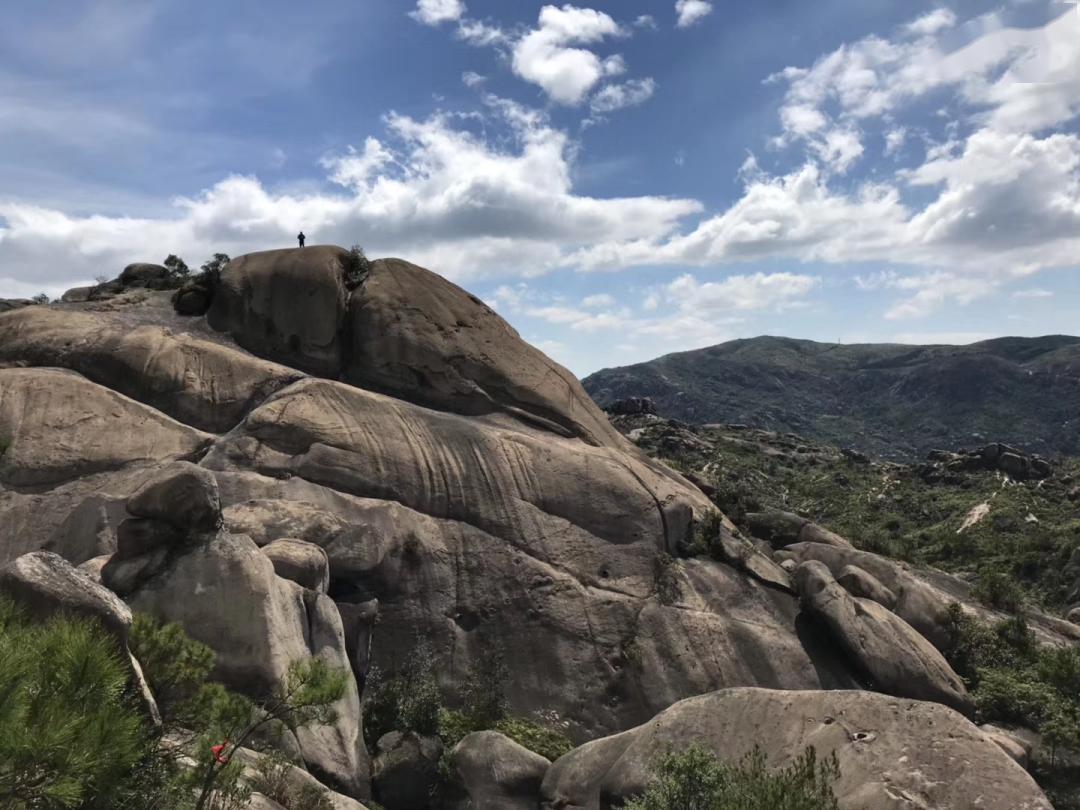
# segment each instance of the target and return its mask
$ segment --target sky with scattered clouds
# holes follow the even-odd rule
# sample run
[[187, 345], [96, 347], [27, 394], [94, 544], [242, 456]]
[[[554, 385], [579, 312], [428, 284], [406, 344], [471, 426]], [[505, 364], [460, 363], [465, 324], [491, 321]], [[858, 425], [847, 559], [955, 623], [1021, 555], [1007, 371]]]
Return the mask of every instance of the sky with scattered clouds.
[[828, 341], [965, 342], [1009, 334], [1080, 333], [1080, 4], [1048, 0], [737, 2], [733, 0], [616, 0], [569, 5], [491, 0], [230, 0], [38, 0], [6, 9], [0, 33], [0, 298], [57, 293], [100, 276], [115, 276], [126, 263], [179, 253], [194, 267], [218, 250], [232, 255], [291, 244], [298, 229], [313, 243], [362, 244], [371, 256], [398, 255], [440, 272], [485, 299], [531, 341], [579, 374], [737, 338], [770, 333]]

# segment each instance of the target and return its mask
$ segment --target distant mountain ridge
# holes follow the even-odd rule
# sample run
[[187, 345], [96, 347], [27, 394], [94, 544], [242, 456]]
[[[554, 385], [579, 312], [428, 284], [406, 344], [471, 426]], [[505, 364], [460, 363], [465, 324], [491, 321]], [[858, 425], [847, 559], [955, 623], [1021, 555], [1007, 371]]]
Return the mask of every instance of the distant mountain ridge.
[[693, 423], [726, 422], [795, 433], [886, 458], [911, 459], [938, 447], [972, 446], [989, 440], [1011, 443], [1045, 455], [1080, 455], [1080, 337], [1056, 335], [1033, 338], [1005, 337], [967, 345], [833, 344], [771, 336], [737, 340], [698, 350], [667, 355], [644, 363], [599, 371], [582, 381], [587, 391], [601, 407], [631, 396], [650, 396], [663, 416]]

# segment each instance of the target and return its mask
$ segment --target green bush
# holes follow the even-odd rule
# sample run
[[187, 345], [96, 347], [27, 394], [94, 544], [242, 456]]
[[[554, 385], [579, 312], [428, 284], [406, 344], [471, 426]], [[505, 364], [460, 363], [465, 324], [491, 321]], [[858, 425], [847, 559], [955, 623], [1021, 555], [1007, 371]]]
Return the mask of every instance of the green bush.
[[1023, 590], [1015, 579], [1007, 573], [984, 566], [977, 574], [977, 581], [973, 591], [974, 596], [988, 606], [1011, 613], [1017, 613], [1023, 608], [1024, 602]]
[[833, 782], [839, 778], [839, 767], [834, 755], [819, 763], [814, 748], [808, 748], [800, 758], [785, 769], [768, 770], [763, 752], [757, 746], [736, 765], [721, 762], [710, 752], [698, 746], [691, 746], [682, 752], [666, 754], [657, 765], [652, 781], [644, 793], [623, 805], [624, 810], [772, 810], [837, 810], [838, 804], [832, 788]]
[[46, 305], [52, 302], [51, 301], [50, 297], [47, 293], [43, 292], [34, 296], [30, 299], [34, 304], [39, 305]]
[[174, 254], [170, 254], [163, 260], [162, 264], [168, 271], [173, 280], [181, 280], [189, 276], [190, 272], [189, 268], [182, 258]]
[[151, 735], [127, 689], [129, 670], [117, 652], [115, 642], [98, 624], [85, 619], [55, 618], [42, 625], [31, 625], [10, 601], [0, 598], [0, 806], [14, 810], [34, 808], [97, 808], [134, 806], [135, 777], [150, 745]]
[[510, 716], [502, 719], [496, 724], [495, 729], [524, 747], [544, 757], [553, 762], [573, 749], [573, 742], [562, 732], [547, 725], [520, 717]]
[[723, 531], [723, 514], [718, 511], [709, 511], [702, 518], [691, 525], [688, 537], [681, 550], [689, 556], [695, 556], [708, 555], [715, 558], [722, 558], [722, 551], [719, 547], [719, 540]]
[[1014, 724], [1041, 731], [1051, 751], [1051, 768], [1056, 764], [1056, 755], [1059, 750], [1080, 751], [1080, 647], [1048, 648], [1039, 645], [1022, 614], [988, 626], [963, 613], [958, 604], [950, 605], [947, 624], [951, 643], [948, 658], [954, 668], [967, 682], [981, 721]]
[[360, 286], [369, 274], [371, 269], [371, 261], [367, 258], [362, 246], [358, 245], [353, 245], [342, 260], [344, 281], [347, 289], [351, 291]]
[[484, 730], [496, 730], [529, 749], [553, 761], [573, 747], [571, 741], [551, 723], [539, 722], [511, 715], [505, 689], [509, 674], [502, 651], [498, 644], [485, 644], [479, 657], [463, 681], [458, 708], [444, 706], [438, 683], [438, 664], [429, 644], [418, 637], [414, 650], [406, 657], [406, 663], [389, 678], [374, 668], [369, 678], [364, 710], [365, 737], [372, 748], [382, 734], [395, 730], [439, 737], [445, 748], [440, 770], [444, 777], [448, 776], [450, 751], [468, 734]]
[[365, 735], [371, 749], [383, 734], [393, 731], [410, 731], [424, 735], [437, 735], [439, 728], [439, 714], [442, 701], [437, 678], [436, 660], [430, 645], [418, 637], [414, 648], [403, 666], [388, 675], [375, 666], [369, 671], [365, 690], [364, 719]]
[[200, 281], [204, 284], [212, 291], [216, 290], [220, 283], [221, 274], [232, 259], [226, 254], [222, 253], [215, 253], [211, 259], [203, 263], [201, 267], [201, 272]]

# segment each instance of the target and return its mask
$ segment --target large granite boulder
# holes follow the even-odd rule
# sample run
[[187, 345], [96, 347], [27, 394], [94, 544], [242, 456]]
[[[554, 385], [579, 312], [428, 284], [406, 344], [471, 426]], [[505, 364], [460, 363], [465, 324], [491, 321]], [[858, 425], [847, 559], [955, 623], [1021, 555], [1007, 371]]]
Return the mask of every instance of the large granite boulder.
[[[126, 597], [133, 608], [164, 620], [179, 622], [190, 636], [208, 645], [216, 652], [214, 677], [234, 689], [256, 698], [266, 696], [285, 676], [292, 662], [318, 656], [336, 667], [350, 668], [340, 616], [332, 600], [275, 575], [273, 564], [249, 538], [235, 535], [212, 535], [170, 559], [169, 567]], [[334, 724], [298, 730], [297, 737], [304, 762], [316, 775], [351, 796], [367, 797], [370, 766], [362, 736], [358, 690], [351, 679]]]
[[162, 265], [150, 263], [131, 263], [124, 268], [117, 280], [125, 287], [142, 287], [154, 289], [162, 289], [170, 283], [171, 274], [169, 270]]
[[253, 357], [239, 349], [153, 324], [134, 326], [110, 313], [73, 311], [34, 307], [0, 317], [0, 360], [68, 368], [92, 380], [202, 430], [220, 433], [232, 428], [252, 406], [276, 390], [304, 376], [300, 372]]
[[249, 254], [233, 259], [222, 274], [207, 316], [208, 322], [217, 330], [229, 333], [239, 345], [256, 354], [314, 374], [337, 377], [343, 365], [343, 333], [348, 299], [342, 262], [346, 252], [334, 246], [313, 246], [302, 249], [273, 250]]
[[805, 609], [825, 623], [841, 645], [882, 691], [902, 697], [939, 702], [968, 714], [974, 710], [962, 680], [952, 669], [938, 650], [908, 624], [877, 602], [852, 596], [837, 582], [824, 564], [816, 561], [801, 563], [795, 574], [796, 584]]
[[582, 438], [591, 443], [623, 447], [625, 443], [571, 373], [522, 340], [512, 328], [482, 301], [432, 272], [397, 258], [373, 261], [369, 276], [349, 301], [350, 346], [347, 380], [412, 401], [465, 414], [507, 413], [523, 419], [549, 432]]
[[290, 538], [281, 538], [263, 547], [262, 551], [272, 562], [276, 573], [283, 578], [291, 580], [304, 587], [325, 594], [329, 586], [329, 565], [326, 550], [315, 544]]
[[812, 745], [820, 758], [836, 754], [841, 774], [834, 788], [842, 810], [953, 810], [976, 807], [985, 810], [1052, 810], [1049, 802], [1027, 772], [971, 722], [945, 706], [857, 691], [778, 691], [746, 688], [724, 690], [681, 701], [640, 727], [586, 744], [555, 761], [544, 780], [541, 805], [544, 809], [609, 810], [647, 788], [654, 765], [664, 753], [696, 744], [712, 751], [722, 760], [735, 762], [757, 744], [771, 766], [785, 767]]
[[112, 592], [93, 579], [89, 574], [74, 567], [60, 556], [50, 552], [34, 552], [19, 557], [0, 570], [0, 591], [22, 606], [37, 620], [43, 621], [59, 613], [97, 620], [126, 647], [132, 616], [129, 607]]
[[134, 462], [160, 461], [193, 457], [209, 444], [211, 437], [73, 373], [55, 369], [35, 368], [0, 368], [0, 437], [6, 442], [0, 460], [0, 484], [15, 487], [49, 487], [95, 473], [114, 470]]
[[496, 731], [479, 731], [466, 736], [456, 745], [451, 754], [451, 789], [454, 795], [449, 804], [450, 810], [535, 810], [538, 806], [542, 782], [551, 764], [549, 760], [531, 751]]
[[387, 810], [423, 810], [433, 806], [433, 793], [439, 781], [439, 763], [443, 750], [442, 741], [437, 737], [428, 737], [409, 732], [392, 731], [380, 737], [376, 744], [372, 775], [374, 799]]
[[127, 511], [134, 517], [161, 522], [192, 532], [214, 532], [222, 523], [222, 513], [217, 483], [213, 475], [205, 469], [191, 463], [177, 462], [153, 477], [127, 500]]

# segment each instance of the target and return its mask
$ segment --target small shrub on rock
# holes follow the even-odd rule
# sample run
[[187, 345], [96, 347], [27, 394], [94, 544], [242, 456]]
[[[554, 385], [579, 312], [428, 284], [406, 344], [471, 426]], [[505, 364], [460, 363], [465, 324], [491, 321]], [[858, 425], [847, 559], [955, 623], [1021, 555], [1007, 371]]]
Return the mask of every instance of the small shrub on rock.
[[657, 765], [652, 782], [644, 793], [623, 805], [623, 810], [748, 810], [837, 810], [838, 804], [831, 785], [839, 778], [839, 767], [834, 755], [819, 763], [814, 748], [808, 748], [789, 768], [768, 770], [764, 753], [757, 746], [736, 765], [721, 762], [710, 752], [698, 746], [692, 746], [683, 751], [665, 755]]
[[362, 247], [358, 244], [352, 246], [342, 260], [345, 286], [350, 291], [355, 289], [361, 285], [370, 272], [371, 262], [367, 257]]
[[1018, 582], [1007, 573], [983, 567], [978, 573], [977, 582], [973, 591], [974, 596], [987, 605], [996, 609], [1011, 613], [1016, 613], [1022, 609], [1024, 604], [1024, 593]]
[[231, 260], [227, 254], [221, 253], [215, 253], [212, 258], [204, 263], [201, 267], [201, 276], [200, 281], [211, 290], [216, 290], [220, 282], [221, 274]]
[[178, 281], [187, 278], [190, 273], [190, 269], [183, 259], [174, 254], [169, 254], [161, 264], [168, 270], [170, 275], [173, 279]]

